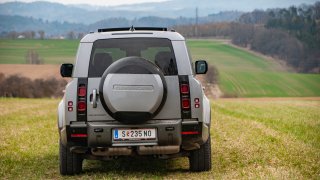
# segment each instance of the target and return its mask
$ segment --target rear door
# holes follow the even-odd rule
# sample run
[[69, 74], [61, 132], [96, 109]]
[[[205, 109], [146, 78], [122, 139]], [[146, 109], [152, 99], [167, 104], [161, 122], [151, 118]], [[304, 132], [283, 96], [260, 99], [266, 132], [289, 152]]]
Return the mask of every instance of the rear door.
[[[102, 75], [107, 68], [114, 62], [124, 57], [135, 56], [142, 57], [150, 61], [160, 68], [165, 76], [165, 80], [167, 84], [167, 97], [164, 105], [157, 115], [153, 119], [181, 119], [181, 109], [178, 72], [177, 69], [175, 54], [173, 50], [171, 41], [169, 39], [157, 38], [122, 38], [120, 39], [106, 39], [98, 40], [94, 42], [91, 54], [88, 77], [87, 121], [109, 121], [114, 119], [106, 112], [101, 103], [99, 96], [99, 87]], [[96, 104], [93, 103], [93, 99], [97, 99]], [[135, 104], [135, 106], [139, 106], [139, 104]], [[93, 95], [97, 92], [96, 96]], [[145, 98], [142, 95], [141, 98]]]

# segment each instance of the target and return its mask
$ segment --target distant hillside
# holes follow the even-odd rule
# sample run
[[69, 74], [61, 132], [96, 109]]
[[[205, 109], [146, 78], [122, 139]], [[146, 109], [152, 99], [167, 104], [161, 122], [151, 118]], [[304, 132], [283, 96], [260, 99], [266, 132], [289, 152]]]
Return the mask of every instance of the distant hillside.
[[[108, 18], [92, 23], [88, 25], [81, 23], [75, 23], [43, 20], [45, 19], [41, 18], [35, 19], [37, 18], [18, 16], [0, 15], [0, 32], [2, 32], [2, 36], [6, 36], [6, 33], [13, 31], [19, 32], [30, 31], [36, 31], [43, 30], [47, 36], [51, 36], [66, 35], [68, 32], [72, 31], [76, 33], [86, 33], [91, 31], [95, 31], [99, 28], [116, 27], [128, 27], [133, 25], [136, 26], [152, 26], [171, 27], [177, 25], [195, 24], [195, 18], [178, 17], [180, 18], [168, 18], [153, 16], [149, 16], [138, 18], [132, 20], [122, 17]], [[243, 13], [235, 11], [230, 11], [226, 12], [221, 12], [217, 14], [211, 14], [207, 16], [198, 18], [200, 24], [207, 23], [211, 23], [224, 21], [225, 22], [230, 22], [235, 20], [240, 17]]]
[[[81, 4], [82, 5], [66, 5], [41, 1], [29, 3], [25, 3], [17, 1], [13, 2], [3, 3], [0, 4], [0, 14], [14, 16], [14, 15], [30, 17], [51, 21], [78, 23], [82, 23], [87, 25], [106, 19], [119, 17], [131, 20], [138, 19], [142, 17], [154, 16], [175, 19], [180, 17], [193, 18], [195, 17], [195, 11], [197, 7], [199, 11], [199, 16], [205, 17], [211, 14], [215, 14], [226, 11], [251, 11], [255, 9], [260, 9], [275, 8], [288, 7], [292, 5], [299, 5], [307, 1], [308, 4], [316, 2], [316, 0], [295, 0], [294, 2], [291, 0], [270, 0], [266, 1], [260, 0], [228, 0], [227, 2], [223, 0], [175, 0], [170, 0], [163, 2], [143, 3], [139, 4], [115, 6], [114, 7], [102, 6], [93, 6]], [[233, 17], [233, 20], [238, 17]]]
[[47, 35], [56, 35], [65, 34], [70, 31], [81, 32], [87, 32], [87, 27], [81, 24], [70, 23], [66, 22], [61, 23], [56, 21], [52, 22], [45, 21], [41, 19], [35, 19], [31, 17], [13, 16], [0, 15], [0, 33], [1, 31], [4, 36], [6, 31], [7, 32], [14, 31], [18, 32], [29, 31], [33, 31], [38, 32], [39, 30], [43, 30], [46, 34]]
[[136, 13], [124, 11], [115, 11], [109, 10], [103, 9], [105, 10], [90, 11], [85, 9], [72, 6], [67, 6], [62, 4], [46, 2], [35, 2], [31, 3], [15, 2], [6, 3], [0, 4], [0, 14], [5, 15], [11, 15], [11, 16], [15, 15], [28, 17], [32, 17], [36, 19], [40, 19], [51, 21], [56, 21], [63, 22], [65, 21], [73, 23], [77, 23], [90, 24], [100, 20], [112, 17], [135, 17], [140, 14], [136, 12]]
[[[125, 18], [129, 20], [139, 19], [143, 17], [154, 16], [165, 18], [175, 19], [182, 16], [188, 18], [192, 17], [193, 19], [195, 16], [195, 7], [186, 9], [182, 8], [176, 9], [170, 6], [163, 7], [163, 5], [151, 3], [154, 10], [142, 8], [138, 8], [134, 5], [130, 8], [129, 6], [117, 7], [102, 7], [92, 8], [92, 6], [87, 6], [83, 5], [79, 6], [73, 6], [47, 2], [35, 2], [31, 3], [15, 2], [6, 3], [0, 4], [0, 15], [18, 16], [31, 17], [44, 20], [52, 21], [76, 23], [80, 23], [88, 25], [99, 21], [111, 18]], [[227, 18], [219, 16], [214, 18], [210, 16], [209, 20], [213, 19], [216, 21], [226, 20], [231, 21], [237, 19], [241, 14], [236, 12], [235, 15], [231, 16], [229, 11]], [[199, 15], [205, 17], [211, 14], [219, 12], [211, 8], [201, 9], [199, 7]], [[144, 4], [139, 6], [144, 7]], [[223, 13], [219, 14], [223, 16]]]

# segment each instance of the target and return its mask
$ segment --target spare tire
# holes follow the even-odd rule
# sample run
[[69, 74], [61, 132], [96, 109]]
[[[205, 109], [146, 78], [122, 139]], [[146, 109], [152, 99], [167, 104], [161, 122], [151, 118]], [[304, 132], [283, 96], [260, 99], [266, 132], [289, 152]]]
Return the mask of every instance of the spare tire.
[[105, 71], [102, 76], [99, 87], [99, 94], [100, 100], [106, 112], [115, 119], [126, 124], [139, 124], [153, 118], [162, 108], [167, 98], [167, 85], [162, 71], [153, 63], [143, 58], [131, 56], [133, 57], [126, 57], [118, 60], [110, 65]]

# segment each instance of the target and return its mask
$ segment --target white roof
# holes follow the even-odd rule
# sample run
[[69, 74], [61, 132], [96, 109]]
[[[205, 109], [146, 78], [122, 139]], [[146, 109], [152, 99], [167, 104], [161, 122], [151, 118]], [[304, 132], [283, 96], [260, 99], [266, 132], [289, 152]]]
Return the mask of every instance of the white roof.
[[183, 36], [176, 32], [168, 31], [155, 31], [141, 30], [131, 31], [127, 30], [129, 31], [122, 31], [102, 32], [96, 32], [88, 34], [84, 37], [81, 40], [82, 43], [91, 43], [99, 39], [103, 39], [120, 38], [134, 38], [141, 37], [160, 38], [164, 38], [168, 39], [172, 41], [184, 41], [185, 39]]

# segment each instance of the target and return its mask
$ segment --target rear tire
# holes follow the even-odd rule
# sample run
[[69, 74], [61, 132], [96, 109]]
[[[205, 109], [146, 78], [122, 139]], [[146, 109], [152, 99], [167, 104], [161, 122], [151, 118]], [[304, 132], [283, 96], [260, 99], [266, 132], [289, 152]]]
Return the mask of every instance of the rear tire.
[[82, 172], [82, 168], [83, 158], [78, 154], [71, 152], [69, 147], [68, 146], [64, 146], [60, 140], [59, 145], [59, 156], [60, 170], [60, 174], [63, 175], [71, 175], [78, 174]]
[[191, 153], [189, 157], [189, 162], [191, 172], [192, 171], [199, 172], [203, 171], [207, 171], [211, 170], [211, 140], [210, 135], [207, 141], [207, 142], [200, 146], [200, 149], [194, 150]]

